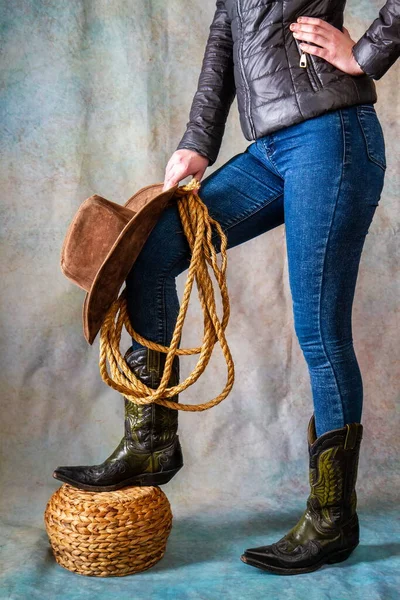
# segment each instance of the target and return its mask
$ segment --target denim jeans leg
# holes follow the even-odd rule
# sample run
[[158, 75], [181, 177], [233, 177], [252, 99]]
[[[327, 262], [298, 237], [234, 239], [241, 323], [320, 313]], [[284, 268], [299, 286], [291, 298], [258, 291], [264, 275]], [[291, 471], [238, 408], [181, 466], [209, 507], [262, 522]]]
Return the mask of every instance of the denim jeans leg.
[[[173, 205], [166, 209], [153, 229], [126, 280], [128, 314], [133, 328], [145, 338], [168, 346], [173, 334], [180, 306], [176, 288], [176, 276], [188, 269], [190, 262], [190, 249], [182, 227], [177, 207]], [[283, 202], [283, 182], [269, 167], [258, 150], [257, 144], [253, 143], [247, 147], [245, 151], [234, 156], [218, 169], [202, 180], [199, 196], [206, 205], [211, 217], [218, 221], [227, 238], [227, 245], [229, 249], [284, 223]], [[217, 252], [220, 252], [219, 237], [214, 230], [213, 239]], [[132, 339], [133, 348], [141, 348], [141, 344]]]
[[[383, 185], [383, 170], [368, 154], [364, 136], [359, 123], [355, 106], [325, 114], [278, 133], [275, 142], [273, 158], [285, 178], [285, 218], [290, 287], [292, 294], [295, 330], [309, 369], [315, 414], [317, 435], [361, 420], [363, 397], [362, 377], [354, 349], [352, 331], [352, 308], [362, 249], [379, 200]], [[381, 145], [383, 140], [376, 138], [376, 144]], [[374, 156], [382, 150], [376, 146]]]

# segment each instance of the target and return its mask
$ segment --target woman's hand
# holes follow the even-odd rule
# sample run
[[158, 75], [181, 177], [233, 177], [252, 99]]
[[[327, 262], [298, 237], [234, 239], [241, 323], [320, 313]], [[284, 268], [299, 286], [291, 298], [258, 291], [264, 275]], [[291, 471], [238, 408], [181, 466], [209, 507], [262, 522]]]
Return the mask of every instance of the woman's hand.
[[180, 149], [173, 153], [166, 166], [164, 184], [162, 191], [164, 191], [172, 187], [186, 177], [190, 175], [200, 181], [209, 163], [209, 159], [192, 150], [186, 149]]
[[301, 49], [305, 52], [321, 57], [337, 68], [350, 75], [356, 76], [365, 74], [357, 62], [352, 54], [352, 48], [356, 42], [351, 37], [347, 29], [343, 26], [343, 32], [332, 25], [321, 19], [317, 18], [303, 16], [297, 18], [297, 23], [292, 23], [290, 27], [296, 39], [309, 41], [319, 45], [315, 46], [304, 43], [300, 44]]

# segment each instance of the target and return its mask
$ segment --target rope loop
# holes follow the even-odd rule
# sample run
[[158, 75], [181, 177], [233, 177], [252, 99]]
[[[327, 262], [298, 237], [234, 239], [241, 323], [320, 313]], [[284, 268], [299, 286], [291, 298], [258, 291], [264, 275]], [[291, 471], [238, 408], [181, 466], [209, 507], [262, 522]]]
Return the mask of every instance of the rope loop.
[[[226, 281], [227, 257], [227, 238], [218, 222], [209, 215], [208, 209], [198, 194], [201, 183], [193, 177], [188, 184], [177, 188], [174, 194], [183, 228], [191, 250], [191, 258], [181, 304], [170, 346], [165, 346], [144, 338], [133, 329], [127, 312], [126, 287], [112, 304], [103, 322], [100, 335], [100, 353], [99, 366], [102, 379], [108, 386], [121, 393], [129, 400], [138, 404], [156, 403], [175, 410], [200, 411], [208, 409], [218, 404], [228, 396], [234, 383], [234, 363], [224, 333], [230, 317], [230, 307]], [[123, 325], [132, 338], [142, 345], [167, 354], [162, 378], [157, 389], [150, 388], [130, 370], [119, 349]], [[180, 393], [196, 382], [205, 369], [210, 359], [214, 346], [219, 341], [227, 366], [227, 377], [225, 387], [218, 396], [207, 402], [195, 405], [167, 400]], [[182, 348], [178, 347], [194, 281], [198, 290], [198, 294], [204, 317], [204, 330], [202, 346], [193, 348]], [[190, 375], [182, 382], [175, 386], [167, 387], [171, 375], [174, 357], [178, 355], [190, 355], [200, 354], [197, 364]], [[221, 294], [223, 313], [222, 322], [218, 318], [212, 281], [206, 264], [211, 266]], [[217, 254], [212, 241], [212, 226], [216, 229], [221, 241], [221, 267], [217, 262]], [[110, 369], [110, 375], [107, 366], [107, 361]]]

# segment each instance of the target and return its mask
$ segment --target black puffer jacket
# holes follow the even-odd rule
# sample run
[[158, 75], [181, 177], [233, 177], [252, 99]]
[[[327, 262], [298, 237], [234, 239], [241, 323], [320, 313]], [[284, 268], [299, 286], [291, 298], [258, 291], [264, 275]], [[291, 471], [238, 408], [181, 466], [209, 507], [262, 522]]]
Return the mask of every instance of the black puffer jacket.
[[186, 148], [194, 150], [209, 159], [209, 166], [215, 162], [219, 152], [229, 111], [236, 94], [241, 128], [246, 139], [251, 141], [290, 125], [335, 109], [351, 105], [377, 102], [377, 95], [373, 79], [380, 79], [400, 55], [400, 0], [388, 0], [373, 23], [353, 48], [353, 55], [366, 75], [352, 76], [338, 69], [321, 57], [305, 54], [307, 67], [300, 66], [301, 49], [289, 26], [301, 15], [317, 17], [342, 30], [346, 0], [217, 0], [215, 13], [211, 24], [196, 92], [194, 96], [186, 129], [177, 149]]

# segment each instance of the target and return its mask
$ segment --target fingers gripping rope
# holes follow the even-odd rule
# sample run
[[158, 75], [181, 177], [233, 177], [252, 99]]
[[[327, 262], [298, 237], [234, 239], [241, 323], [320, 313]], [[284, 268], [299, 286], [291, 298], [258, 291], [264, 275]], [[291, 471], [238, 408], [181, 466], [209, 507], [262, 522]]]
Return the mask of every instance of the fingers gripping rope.
[[[207, 207], [199, 196], [200, 182], [193, 178], [188, 184], [177, 188], [175, 194], [182, 225], [191, 250], [191, 257], [181, 305], [170, 346], [165, 346], [148, 340], [140, 335], [132, 328], [127, 310], [126, 297], [126, 287], [112, 304], [106, 316], [101, 329], [99, 366], [102, 379], [108, 385], [122, 394], [129, 400], [139, 404], [156, 403], [173, 409], [191, 411], [200, 411], [208, 409], [218, 404], [227, 397], [234, 383], [234, 364], [225, 336], [225, 330], [230, 316], [230, 307], [226, 281], [227, 255], [227, 238], [218, 222], [210, 216]], [[167, 353], [163, 375], [158, 389], [150, 388], [131, 371], [119, 350], [121, 335], [123, 326], [137, 342], [149, 348]], [[167, 399], [180, 393], [194, 383], [205, 370], [217, 340], [220, 344], [227, 364], [227, 380], [224, 388], [218, 396], [206, 403], [192, 405], [175, 402]], [[204, 315], [204, 330], [202, 346], [194, 348], [178, 348], [180, 338], [194, 280], [196, 280], [199, 298]], [[200, 354], [196, 367], [184, 381], [173, 387], [166, 387], [171, 375], [173, 362], [175, 355], [190, 355]], [[218, 319], [212, 281], [207, 267], [207, 263], [211, 266], [220, 289], [223, 311], [222, 323]], [[221, 268], [217, 263], [217, 255], [212, 242], [212, 225], [216, 228], [221, 240]], [[107, 361], [109, 365], [110, 373], [108, 373]]]

